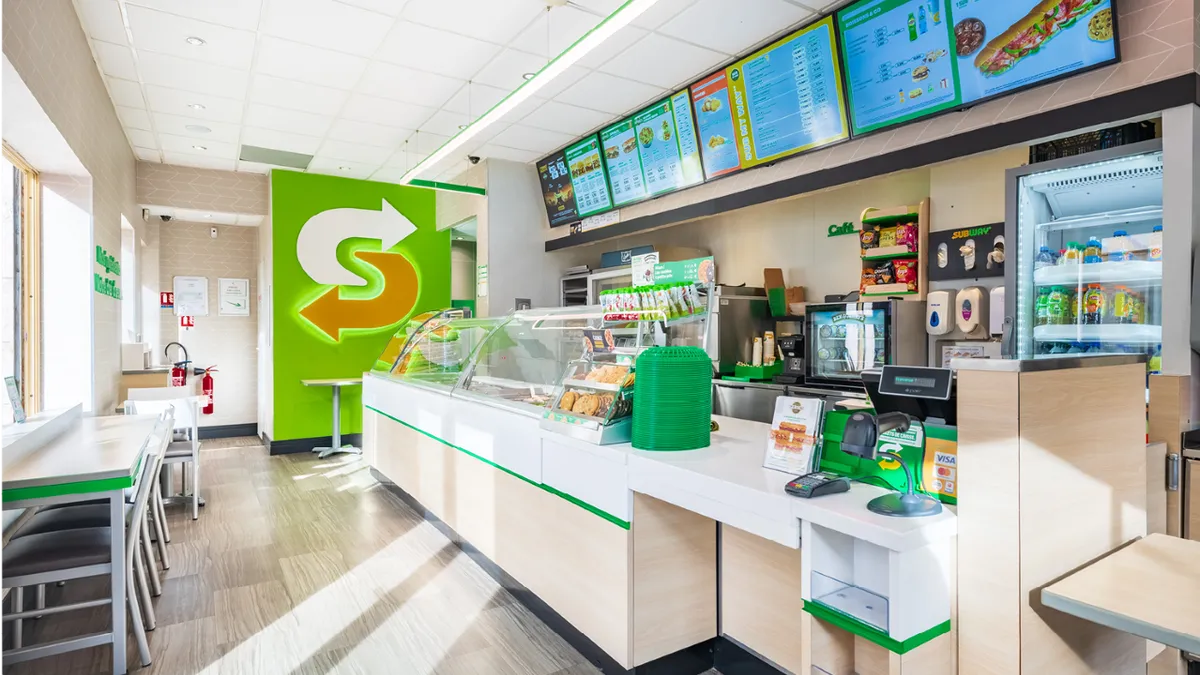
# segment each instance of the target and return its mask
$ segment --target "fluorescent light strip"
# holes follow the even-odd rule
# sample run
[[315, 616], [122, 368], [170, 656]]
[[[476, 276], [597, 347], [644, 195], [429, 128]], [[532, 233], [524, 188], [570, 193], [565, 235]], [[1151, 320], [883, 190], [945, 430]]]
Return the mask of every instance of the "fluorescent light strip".
[[533, 96], [552, 81], [654, 5], [659, 0], [629, 0], [570, 47], [559, 55], [504, 99], [407, 172], [399, 181], [403, 184], [411, 184], [420, 174], [455, 153], [484, 130]]

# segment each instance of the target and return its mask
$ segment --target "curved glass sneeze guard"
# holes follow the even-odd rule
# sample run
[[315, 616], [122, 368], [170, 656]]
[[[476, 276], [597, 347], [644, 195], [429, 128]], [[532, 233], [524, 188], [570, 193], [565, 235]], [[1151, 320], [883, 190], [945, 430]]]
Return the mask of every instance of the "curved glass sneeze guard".
[[415, 317], [397, 332], [377, 362], [375, 372], [385, 372], [398, 379], [449, 391], [456, 386], [469, 365], [473, 353], [494, 329], [505, 322], [508, 318], [463, 318], [445, 315], [440, 312], [430, 312]]

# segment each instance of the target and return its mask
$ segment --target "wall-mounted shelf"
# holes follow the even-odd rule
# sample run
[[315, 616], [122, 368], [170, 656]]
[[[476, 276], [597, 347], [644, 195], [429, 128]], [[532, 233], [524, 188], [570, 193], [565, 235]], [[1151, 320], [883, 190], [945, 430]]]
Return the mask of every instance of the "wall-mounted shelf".
[[910, 223], [917, 224], [916, 252], [907, 244], [868, 248], [862, 251], [861, 258], [864, 269], [899, 260], [916, 260], [916, 290], [909, 290], [909, 283], [899, 283], [868, 285], [860, 285], [860, 295], [861, 299], [897, 297], [905, 300], [924, 301], [928, 286], [927, 255], [930, 221], [930, 201], [927, 197], [915, 206], [905, 205], [883, 209], [869, 207], [863, 211], [860, 218], [863, 230], [875, 230], [878, 243], [879, 229]]

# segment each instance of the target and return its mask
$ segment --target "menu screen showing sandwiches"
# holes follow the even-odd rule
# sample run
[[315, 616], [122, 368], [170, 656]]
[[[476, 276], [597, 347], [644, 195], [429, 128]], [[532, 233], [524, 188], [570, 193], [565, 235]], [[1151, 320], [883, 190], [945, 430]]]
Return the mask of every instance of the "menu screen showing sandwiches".
[[838, 16], [853, 133], [860, 134], [958, 106], [962, 102], [957, 86], [958, 59], [951, 58], [953, 29], [948, 4], [962, 0], [864, 0], [839, 11]]
[[748, 168], [843, 139], [848, 136], [834, 37], [832, 17], [827, 17], [727, 68], [742, 168]]
[[543, 197], [551, 227], [567, 225], [579, 220], [577, 212], [573, 186], [568, 172], [564, 153], [560, 151], [538, 162], [537, 165]]
[[613, 201], [616, 206], [623, 206], [645, 198], [648, 195], [643, 175], [642, 163], [637, 147], [638, 143], [632, 118], [601, 130], [600, 136], [611, 187]]
[[[637, 145], [641, 161], [645, 183], [649, 195], [654, 196], [699, 183], [703, 180], [694, 129], [686, 94], [671, 97], [634, 115]], [[681, 108], [678, 112], [674, 106], [677, 100]]]
[[585, 217], [611, 209], [613, 205], [609, 194], [608, 183], [602, 161], [600, 144], [598, 136], [593, 136], [566, 148], [565, 157], [570, 172], [579, 217]]
[[1109, 0], [1045, 0], [1039, 3], [1028, 0], [952, 0], [953, 33], [952, 52], [957, 58], [960, 88], [964, 103], [991, 97], [1080, 70], [1115, 61], [1117, 57], [1113, 26], [1115, 17]]
[[694, 108], [703, 168], [706, 178], [711, 179], [740, 170], [740, 161], [735, 138], [734, 123], [728, 88], [728, 76], [724, 69], [695, 84], [690, 88], [692, 104]]

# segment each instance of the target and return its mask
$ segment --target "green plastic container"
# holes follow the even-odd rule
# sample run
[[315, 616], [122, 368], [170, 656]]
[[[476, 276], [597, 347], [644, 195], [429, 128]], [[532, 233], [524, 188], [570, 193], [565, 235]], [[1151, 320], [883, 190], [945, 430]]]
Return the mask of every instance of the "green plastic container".
[[705, 351], [696, 347], [656, 347], [645, 351], [637, 360], [632, 433], [631, 438], [633, 446], [638, 449], [660, 451], [680, 451], [707, 447], [710, 443], [712, 361]]

